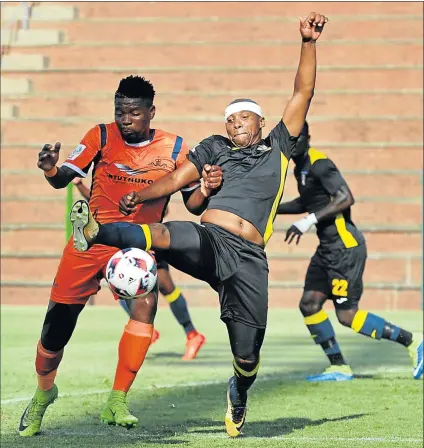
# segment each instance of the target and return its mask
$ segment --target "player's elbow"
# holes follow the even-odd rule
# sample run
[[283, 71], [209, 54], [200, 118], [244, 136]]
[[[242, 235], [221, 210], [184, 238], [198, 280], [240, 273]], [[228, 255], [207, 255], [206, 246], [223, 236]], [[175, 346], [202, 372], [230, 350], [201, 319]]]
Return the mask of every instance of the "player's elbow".
[[306, 101], [310, 102], [314, 96], [315, 88], [314, 84], [297, 84], [296, 82], [294, 90], [294, 95], [302, 97], [303, 100]]

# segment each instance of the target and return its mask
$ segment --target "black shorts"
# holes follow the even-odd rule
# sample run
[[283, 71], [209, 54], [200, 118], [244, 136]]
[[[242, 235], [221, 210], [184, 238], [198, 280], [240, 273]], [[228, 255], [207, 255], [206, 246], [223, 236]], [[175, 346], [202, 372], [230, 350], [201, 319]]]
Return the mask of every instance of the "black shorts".
[[158, 251], [158, 255], [172, 266], [198, 279], [205, 281], [219, 293], [219, 297], [221, 309], [221, 317], [222, 321], [234, 320], [256, 328], [266, 328], [268, 305], [268, 265], [265, 252], [262, 247], [246, 240], [227, 231], [221, 227], [213, 224], [200, 225], [192, 222], [171, 221], [164, 224], [169, 230], [171, 235], [170, 249], [166, 251]]
[[307, 272], [305, 282], [304, 291], [319, 291], [326, 295], [327, 298], [332, 299], [336, 308], [345, 309], [356, 307], [361, 297], [363, 290], [363, 283], [362, 279], [367, 256], [367, 252], [366, 245], [364, 244], [348, 249], [334, 249], [332, 250], [319, 246], [316, 252], [311, 259]]

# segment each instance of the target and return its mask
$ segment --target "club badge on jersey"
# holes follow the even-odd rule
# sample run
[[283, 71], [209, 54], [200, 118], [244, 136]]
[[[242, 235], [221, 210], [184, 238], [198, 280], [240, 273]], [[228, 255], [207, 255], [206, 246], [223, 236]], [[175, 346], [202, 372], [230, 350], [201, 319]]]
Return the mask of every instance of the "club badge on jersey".
[[308, 173], [308, 171], [306, 170], [302, 170], [300, 174], [301, 174], [301, 182], [302, 186], [305, 186], [306, 184], [306, 177]]

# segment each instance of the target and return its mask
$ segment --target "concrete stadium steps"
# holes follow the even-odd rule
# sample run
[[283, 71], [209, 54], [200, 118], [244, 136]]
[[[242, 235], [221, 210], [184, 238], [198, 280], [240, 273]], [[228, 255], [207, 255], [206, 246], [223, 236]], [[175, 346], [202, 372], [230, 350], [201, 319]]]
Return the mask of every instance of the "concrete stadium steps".
[[5, 77], [1, 76], [0, 85], [1, 90], [2, 102], [6, 102], [9, 95], [16, 95], [19, 99], [30, 93], [32, 88], [30, 80], [26, 78], [16, 77], [17, 76], [11, 77]]
[[[64, 42], [73, 44], [79, 43], [112, 41], [111, 35], [114, 43], [132, 42], [136, 44], [152, 44], [157, 45], [168, 42], [174, 44], [204, 42], [221, 42], [226, 43], [246, 40], [248, 36], [255, 36], [255, 42], [275, 41], [299, 43], [299, 38], [294, 25], [296, 18], [281, 15], [279, 10], [279, 15], [263, 17], [261, 13], [247, 21], [233, 16], [219, 18], [204, 16], [196, 19], [178, 16], [172, 17], [157, 17], [154, 21], [149, 17], [138, 15], [124, 19], [117, 17], [82, 19], [57, 23], [31, 21], [31, 29], [39, 29], [46, 30], [59, 28], [64, 34]], [[346, 43], [349, 47], [352, 42], [372, 39], [377, 40], [385, 39], [388, 44], [396, 40], [400, 41], [416, 39], [422, 36], [422, 17], [408, 14], [402, 15], [390, 15], [385, 14], [376, 19], [376, 15], [362, 15], [349, 18], [348, 27], [345, 21], [337, 16], [331, 17], [331, 24], [325, 30], [325, 40], [320, 41], [320, 46], [334, 45], [340, 43]], [[230, 39], [229, 27], [236, 30], [236, 35]], [[353, 37], [351, 29], [356, 29]], [[151, 50], [155, 51], [154, 46]]]
[[[157, 3], [153, 2], [135, 3], [74, 3], [53, 2], [35, 5], [28, 35], [43, 36], [59, 32], [62, 43], [48, 46], [34, 38], [25, 48], [22, 38], [2, 62], [3, 117], [12, 116], [13, 120], [2, 119], [2, 253], [32, 252], [32, 259], [2, 257], [2, 303], [47, 303], [50, 287], [19, 287], [19, 279], [35, 284], [50, 285], [59, 259], [46, 258], [46, 253], [60, 254], [64, 246], [65, 190], [54, 191], [36, 170], [36, 157], [44, 142], [63, 141], [62, 160], [75, 146], [91, 125], [113, 119], [113, 96], [120, 79], [131, 74], [139, 74], [151, 79], [158, 94], [156, 127], [181, 134], [191, 146], [211, 133], [223, 133], [222, 111], [227, 102], [237, 97], [251, 97], [261, 103], [268, 117], [268, 131], [281, 115], [282, 109], [290, 96], [298, 60], [299, 38], [296, 28], [297, 17], [318, 8], [316, 3], [253, 3], [242, 9], [239, 3]], [[331, 21], [319, 46], [319, 69], [316, 92], [309, 116], [313, 144], [333, 158], [346, 177], [357, 200], [353, 210], [353, 217], [366, 236], [369, 255], [365, 277], [367, 284], [362, 303], [370, 309], [421, 308], [421, 225], [422, 167], [422, 4], [409, 2], [319, 3], [319, 11], [329, 16]], [[270, 306], [296, 306], [300, 297], [306, 266], [318, 242], [314, 231], [304, 236], [299, 246], [284, 244], [284, 234], [293, 217], [278, 217], [274, 225], [276, 230], [267, 247], [271, 265]], [[207, 286], [174, 270], [174, 275], [192, 305], [218, 304], [217, 295]], [[171, 202], [169, 219], [199, 220], [187, 213], [178, 195]], [[297, 196], [291, 165], [284, 200]], [[95, 303], [115, 305], [108, 289], [104, 287]], [[2, 5], [2, 21], [11, 7]], [[39, 229], [44, 220], [50, 221], [44, 230]]]
[[[348, 183], [354, 195], [359, 196], [375, 196], [390, 200], [391, 197], [400, 198], [420, 198], [422, 190], [422, 181], [418, 170], [397, 173], [393, 171], [379, 173], [378, 171], [365, 172], [361, 174], [354, 171], [344, 173], [344, 177]], [[42, 175], [37, 172], [31, 171], [27, 174], [20, 172], [6, 174], [7, 172], [2, 174], [1, 178], [2, 196], [25, 196], [30, 192], [36, 196], [51, 196], [53, 192], [51, 187], [45, 180]], [[285, 197], [294, 197], [298, 195], [297, 191], [297, 187], [292, 176], [289, 176], [285, 190]]]
[[[418, 286], [422, 278], [421, 273], [422, 266], [420, 256], [410, 257], [412, 256], [400, 257], [398, 255], [374, 258], [370, 253], [364, 275], [364, 283], [381, 283], [385, 282], [389, 285]], [[1, 278], [4, 282], [16, 280], [37, 281], [51, 281], [55, 275], [60, 259], [58, 258], [7, 258], [1, 265]], [[310, 260], [308, 254], [301, 258], [288, 255], [278, 258], [269, 257], [269, 281], [286, 283], [295, 282], [301, 284], [304, 280], [306, 271]], [[189, 277], [178, 270], [173, 270], [173, 278], [176, 284], [187, 282]]]
[[32, 53], [24, 54], [20, 53], [6, 54], [2, 57], [2, 62], [1, 67], [3, 73], [8, 72], [24, 72], [33, 70], [36, 71], [41, 71], [47, 68], [49, 64], [48, 59], [41, 54], [36, 54]]
[[[28, 230], [5, 230], [3, 225], [1, 236], [2, 253], [14, 254], [18, 252], [42, 254], [51, 253], [61, 253], [65, 245], [65, 239], [64, 226], [65, 216], [63, 213], [63, 220], [59, 223], [46, 227], [38, 226]], [[420, 230], [410, 231], [401, 228], [396, 232], [387, 230], [373, 231], [363, 231], [366, 240], [369, 253], [383, 255], [397, 252], [401, 254], [413, 256], [420, 256], [422, 244]], [[308, 253], [311, 257], [318, 244], [318, 240], [313, 230], [303, 236], [300, 245], [288, 245], [284, 241], [285, 231], [276, 230], [266, 248], [268, 254], [291, 254], [295, 256], [299, 253]], [[275, 223], [277, 229], [282, 227], [278, 217]], [[175, 219], [171, 207], [170, 219]], [[191, 221], [198, 221], [197, 217], [193, 217]], [[19, 240], [19, 247], [16, 246]]]
[[[31, 8], [31, 21], [42, 21], [42, 22], [55, 20], [55, 22], [63, 20], [71, 20], [77, 17], [77, 8], [70, 3], [59, 2], [55, 4], [48, 2], [38, 2]], [[6, 22], [12, 20], [22, 19], [24, 15], [24, 7], [23, 2], [15, 3], [17, 2], [7, 2], [2, 8], [1, 21]]]
[[[393, 311], [400, 309], [407, 309], [416, 310], [422, 308], [421, 292], [416, 290], [395, 289], [382, 287], [378, 288], [365, 288], [361, 302], [361, 306], [366, 309]], [[13, 305], [47, 305], [50, 294], [50, 286], [38, 287], [12, 287], [2, 286], [0, 290], [2, 298], [2, 304]], [[204, 283], [193, 283], [193, 278], [187, 277], [187, 283], [180, 285], [191, 308], [197, 306], [219, 306], [217, 293]], [[297, 307], [300, 299], [302, 288], [300, 284], [295, 287], [281, 287], [271, 285], [269, 292], [270, 314], [273, 307]], [[95, 298], [95, 304], [111, 306], [117, 306], [106, 284]], [[162, 297], [159, 300], [159, 306], [167, 309], [168, 306]], [[323, 307], [329, 310], [333, 308], [332, 303], [328, 303]], [[169, 312], [164, 310], [158, 312]]]
[[[48, 60], [48, 68], [53, 70], [58, 69], [71, 69], [123, 67], [177, 67], [194, 65], [201, 66], [205, 68], [218, 65], [226, 67], [229, 72], [233, 66], [238, 66], [242, 60], [244, 67], [256, 67], [264, 62], [268, 65], [277, 65], [275, 61], [283, 61], [286, 66], [296, 66], [299, 60], [299, 43], [284, 45], [259, 44], [254, 41], [247, 40], [244, 44], [234, 45], [203, 44], [194, 46], [189, 44], [179, 46], [162, 44], [153, 48], [146, 54], [147, 50], [145, 46], [112, 44], [102, 46], [76, 45], [18, 48], [13, 51], [13, 56], [39, 54]], [[400, 65], [404, 64], [417, 65], [422, 65], [423, 58], [422, 54], [423, 48], [422, 43], [389, 45], [383, 40], [381, 44], [370, 44], [353, 46], [338, 45], [331, 46], [331, 51], [319, 50], [319, 62], [322, 66], [365, 65]], [[261, 53], [256, 57], [243, 58], [242, 55], [253, 53]]]
[[[401, 224], [405, 226], [413, 225], [421, 221], [422, 213], [422, 202], [418, 196], [414, 203], [404, 202], [395, 203], [388, 198], [375, 198], [371, 197], [369, 202], [361, 202], [357, 201], [352, 211], [354, 221], [363, 226], [378, 223], [382, 223], [390, 225]], [[2, 219], [3, 224], [20, 222], [45, 224], [59, 222], [63, 221], [64, 211], [64, 204], [47, 202], [19, 201], [8, 201], [2, 203], [1, 207]], [[174, 202], [172, 205], [174, 219], [181, 220], [191, 220], [191, 215], [185, 208], [182, 202]], [[293, 221], [293, 216], [289, 217], [278, 217], [279, 222], [284, 222], [288, 223]]]
[[18, 113], [18, 108], [12, 103], [6, 103], [2, 102], [1, 105], [1, 110], [0, 115], [1, 113], [1, 119], [13, 119], [17, 117]]
[[[415, 256], [421, 254], [421, 234], [419, 230], [412, 232], [405, 230], [400, 230], [396, 232], [385, 230], [366, 231], [359, 223], [358, 226], [362, 231], [367, 243], [367, 248], [369, 253], [379, 254], [382, 256], [388, 253], [397, 252]], [[316, 233], [312, 230], [303, 236], [298, 246], [284, 242], [285, 231], [276, 230], [265, 248], [268, 254], [290, 254], [307, 253], [311, 256], [315, 251], [319, 243]], [[277, 229], [281, 227], [281, 217], [277, 217], [274, 225]]]
[[[401, 137], [404, 142], [422, 142], [423, 138], [422, 116], [405, 117], [401, 116], [368, 116], [341, 118], [335, 115], [327, 116], [312, 116], [308, 117], [312, 135], [323, 136], [327, 141], [344, 142], [365, 142], [370, 143], [375, 141], [398, 142]], [[87, 119], [80, 117], [65, 119], [43, 118], [37, 119], [27, 119], [3, 120], [1, 124], [2, 132], [2, 143], [22, 141], [22, 132], [29, 136], [32, 143], [39, 143], [59, 140], [63, 143], [68, 145], [80, 141], [89, 129], [87, 123], [92, 123], [92, 119]], [[155, 126], [177, 134], [184, 132], [185, 139], [199, 141], [213, 134], [222, 134], [224, 128], [222, 114], [202, 116], [197, 115], [189, 116], [174, 116], [168, 117], [160, 116], [155, 121]], [[281, 117], [269, 117], [265, 132], [269, 132]], [[112, 111], [106, 111], [104, 117], [98, 117], [98, 122], [106, 122], [111, 121]]]
[[[409, 93], [400, 91], [392, 93], [389, 89], [383, 93], [369, 91], [350, 94], [342, 91], [338, 92], [331, 91], [321, 92], [314, 98], [309, 111], [310, 116], [326, 116], [329, 111], [342, 117], [360, 117], [365, 109], [368, 116], [379, 115], [384, 111], [384, 115], [405, 116], [422, 116], [423, 110], [422, 90], [418, 89]], [[113, 94], [107, 94], [97, 97], [84, 94], [59, 94], [55, 97], [53, 93], [41, 95], [36, 93], [22, 97], [12, 96], [3, 98], [3, 104], [13, 104], [19, 108], [20, 118], [38, 118], [41, 111], [45, 111], [48, 116], [58, 118], [65, 118], [74, 116], [91, 117], [94, 121], [105, 111], [109, 111], [113, 120]], [[183, 107], [185, 115], [195, 115], [222, 114], [227, 104], [233, 100], [235, 96], [230, 93], [220, 94], [213, 92], [195, 92], [188, 94], [184, 92], [174, 92], [170, 94], [159, 94], [155, 100], [157, 111], [157, 118], [164, 116], [171, 116]], [[281, 116], [292, 94], [291, 90], [280, 94], [274, 91], [270, 91], [263, 95], [260, 90], [252, 93], [245, 92], [244, 96], [253, 99], [261, 105], [266, 116]]]
[[26, 47], [47, 46], [61, 44], [64, 39], [64, 35], [62, 31], [55, 29], [46, 29], [42, 28], [40, 29], [19, 29], [15, 32], [12, 33], [8, 30], [1, 30], [1, 34], [0, 36], [3, 46], [7, 43], [13, 47]]
[[224, 17], [253, 18], [257, 16], [268, 16], [273, 17], [282, 15], [291, 16], [295, 19], [300, 15], [304, 15], [313, 10], [327, 14], [339, 14], [350, 17], [355, 14], [422, 14], [422, 9], [419, 3], [407, 2], [391, 2], [387, 5], [383, 2], [368, 2], [363, 4], [352, 2], [343, 3], [331, 2], [304, 2], [300, 3], [294, 2], [279, 3], [275, 2], [260, 2], [254, 3], [248, 8], [241, 8], [239, 2], [171, 2], [167, 3], [157, 2], [144, 2], [141, 9], [138, 3], [123, 2], [118, 8], [111, 3], [99, 4], [92, 2], [78, 2], [78, 18], [121, 17], [131, 18], [140, 16], [149, 17], [161, 17], [165, 16], [172, 17], [180, 16], [187, 17], [196, 17], [203, 16]]
[[[67, 92], [96, 93], [115, 92], [121, 79], [131, 74], [143, 76], [152, 81], [159, 96], [161, 92], [178, 91], [211, 91], [236, 90], [240, 92], [237, 96], [243, 96], [243, 92], [249, 92], [253, 88], [267, 91], [274, 90], [289, 90], [293, 84], [297, 67], [284, 65], [280, 65], [263, 67], [265, 71], [261, 72], [257, 69], [247, 69], [241, 66], [230, 71], [226, 68], [218, 65], [214, 68], [196, 67], [178, 67], [171, 70], [167, 67], [149, 68], [134, 63], [132, 68], [124, 69], [116, 67], [108, 70], [99, 70], [94, 67], [89, 70], [70, 69], [55, 71], [33, 69], [26, 71], [9, 71], [2, 68], [2, 77], [6, 78], [23, 77], [29, 79], [32, 83], [34, 92], [41, 93]], [[319, 97], [320, 90], [339, 89], [362, 89], [366, 90], [383, 89], [402, 90], [406, 85], [408, 89], [422, 89], [423, 82], [422, 67], [409, 64], [398, 66], [367, 66], [362, 64], [358, 66], [318, 67], [317, 84], [314, 100]]]
[[[345, 146], [345, 142], [326, 142], [319, 143], [322, 137], [314, 134], [311, 126], [312, 142], [316, 148], [323, 151], [327, 156], [333, 160], [342, 172], [351, 170], [353, 166], [357, 170], [412, 170], [423, 169], [423, 151], [422, 142], [413, 147], [403, 146], [400, 142], [398, 146], [389, 147], [383, 142], [374, 142], [375, 146]], [[38, 154], [42, 147], [42, 143], [33, 145], [29, 147], [27, 143], [14, 142], [12, 146], [7, 146], [7, 143], [3, 143], [0, 154], [1, 170], [35, 170]], [[71, 153], [79, 141], [75, 140], [74, 145], [62, 145], [60, 163], [64, 161], [67, 155]], [[292, 178], [293, 166], [290, 163], [288, 179]], [[197, 141], [186, 141], [190, 146], [194, 146]], [[57, 195], [59, 193], [51, 191], [51, 194]], [[379, 148], [377, 145], [384, 146]]]

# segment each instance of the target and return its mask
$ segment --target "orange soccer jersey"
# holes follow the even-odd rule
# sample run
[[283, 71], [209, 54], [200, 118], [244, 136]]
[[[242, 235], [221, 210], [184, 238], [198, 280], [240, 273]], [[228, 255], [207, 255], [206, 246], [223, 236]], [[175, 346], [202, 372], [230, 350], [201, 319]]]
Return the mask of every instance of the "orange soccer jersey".
[[168, 198], [166, 198], [146, 204], [141, 204], [137, 212], [127, 217], [121, 214], [118, 209], [118, 204], [121, 197], [129, 192], [142, 189], [165, 175], [170, 173], [186, 159], [188, 148], [181, 137], [156, 129], [152, 140], [138, 144], [129, 144], [124, 141], [115, 123], [103, 125], [107, 136], [102, 149], [100, 126], [94, 127], [85, 135], [80, 144], [66, 160], [63, 165], [73, 169], [81, 176], [86, 177], [89, 168], [93, 164], [93, 178], [90, 207], [97, 220], [101, 223], [120, 221], [129, 221], [137, 223], [146, 223], [161, 222]]
[[[150, 141], [139, 144], [129, 144], [124, 141], [115, 123], [97, 126], [88, 131], [81, 142], [69, 156], [63, 164], [77, 172], [81, 176], [85, 178], [91, 166], [93, 167], [90, 207], [97, 220], [101, 223], [120, 221], [143, 223], [161, 222], [169, 197], [145, 204], [141, 204], [137, 212], [129, 216], [125, 216], [119, 212], [118, 205], [120, 198], [132, 191], [141, 189], [175, 170], [186, 159], [188, 147], [180, 136], [157, 129], [153, 131], [153, 136]], [[65, 247], [51, 291], [51, 300], [61, 303], [85, 303], [91, 295], [98, 291], [100, 279], [103, 275], [103, 271], [109, 259], [118, 249], [99, 245], [95, 245], [83, 254], [73, 249], [72, 238]]]

